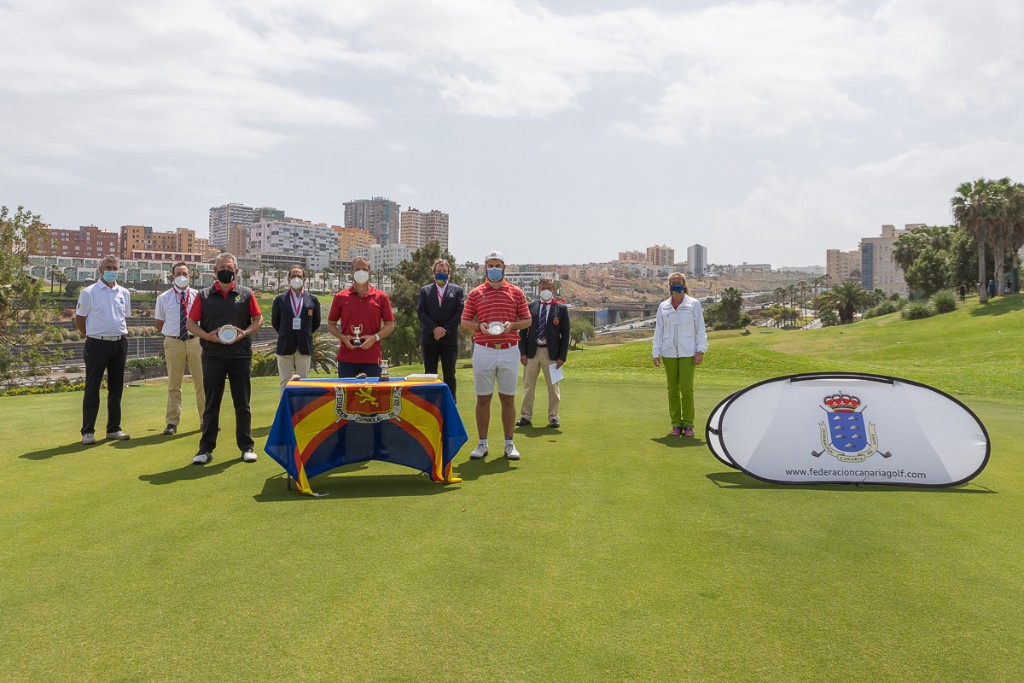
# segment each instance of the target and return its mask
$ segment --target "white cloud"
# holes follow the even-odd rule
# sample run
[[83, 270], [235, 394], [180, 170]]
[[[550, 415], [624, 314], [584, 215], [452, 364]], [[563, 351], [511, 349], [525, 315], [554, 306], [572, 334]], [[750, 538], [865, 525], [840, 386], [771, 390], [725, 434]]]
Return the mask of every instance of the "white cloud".
[[826, 249], [853, 250], [862, 237], [877, 236], [883, 224], [902, 226], [907, 223], [950, 224], [949, 201], [960, 182], [982, 176], [995, 177], [1024, 175], [1024, 144], [1006, 139], [985, 138], [972, 140], [956, 147], [942, 148], [929, 143], [881, 161], [846, 167], [834, 166], [815, 176], [775, 173], [766, 174], [742, 202], [734, 207], [717, 210], [712, 220], [709, 255], [712, 262], [715, 247], [719, 252], [732, 251], [734, 242], [742, 240], [751, 260], [790, 265], [824, 263]]

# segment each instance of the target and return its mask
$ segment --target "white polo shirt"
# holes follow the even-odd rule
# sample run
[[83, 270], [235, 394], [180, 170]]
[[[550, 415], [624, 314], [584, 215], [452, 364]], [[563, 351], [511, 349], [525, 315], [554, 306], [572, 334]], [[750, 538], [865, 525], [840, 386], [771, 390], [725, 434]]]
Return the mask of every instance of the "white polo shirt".
[[87, 336], [116, 336], [127, 335], [126, 319], [131, 310], [130, 295], [127, 289], [117, 284], [111, 287], [101, 280], [81, 290], [76, 310], [77, 315], [85, 318]]
[[180, 322], [180, 309], [182, 296], [186, 296], [186, 314], [190, 312], [198, 294], [196, 290], [189, 287], [184, 290], [180, 290], [175, 286], [157, 296], [154, 313], [154, 319], [164, 321], [161, 331], [164, 336], [178, 338], [180, 332], [179, 328]]

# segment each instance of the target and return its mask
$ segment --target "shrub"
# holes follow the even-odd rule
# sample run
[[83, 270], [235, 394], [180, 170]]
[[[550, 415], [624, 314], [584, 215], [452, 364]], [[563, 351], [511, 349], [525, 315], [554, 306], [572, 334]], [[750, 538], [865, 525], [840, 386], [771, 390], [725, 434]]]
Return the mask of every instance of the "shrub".
[[128, 360], [126, 363], [126, 369], [133, 370], [140, 370], [153, 367], [158, 367], [164, 365], [165, 361], [163, 357], [157, 356], [153, 357], [141, 358]]
[[914, 301], [906, 304], [902, 310], [902, 318], [909, 320], [914, 320], [927, 318], [935, 315], [935, 310], [929, 302], [925, 301]]
[[56, 381], [38, 386], [27, 386], [11, 388], [4, 390], [0, 390], [0, 396], [11, 396], [32, 395], [78, 391], [84, 391], [85, 385], [84, 380], [73, 382], [65, 378], [59, 378]]
[[937, 314], [953, 312], [957, 308], [956, 297], [952, 292], [943, 291], [935, 293], [930, 300]]
[[884, 300], [877, 306], [864, 313], [863, 317], [866, 319], [888, 314], [896, 312], [900, 310], [902, 306], [902, 301], [898, 300]]

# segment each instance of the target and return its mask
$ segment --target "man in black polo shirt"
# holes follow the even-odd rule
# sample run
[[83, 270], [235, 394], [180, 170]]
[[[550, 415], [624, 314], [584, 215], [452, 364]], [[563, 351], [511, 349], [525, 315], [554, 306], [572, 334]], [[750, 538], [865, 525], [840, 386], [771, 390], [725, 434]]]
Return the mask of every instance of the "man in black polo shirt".
[[189, 313], [187, 330], [201, 340], [204, 391], [206, 400], [199, 451], [192, 464], [203, 465], [211, 461], [219, 429], [219, 412], [226, 378], [229, 383], [236, 417], [236, 440], [243, 462], [252, 463], [257, 459], [251, 434], [250, 381], [252, 358], [251, 337], [262, 325], [262, 313], [251, 289], [238, 285], [234, 280], [238, 271], [235, 256], [224, 252], [217, 257], [214, 270], [217, 280], [213, 286], [201, 290]]

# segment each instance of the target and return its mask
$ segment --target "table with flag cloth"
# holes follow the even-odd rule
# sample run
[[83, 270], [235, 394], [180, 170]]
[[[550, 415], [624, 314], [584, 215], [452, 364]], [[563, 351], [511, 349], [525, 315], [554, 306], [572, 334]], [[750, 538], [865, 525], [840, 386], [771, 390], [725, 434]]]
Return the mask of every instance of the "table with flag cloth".
[[447, 385], [440, 381], [418, 382], [397, 378], [384, 381], [369, 379], [316, 379], [294, 380], [286, 384], [264, 451], [283, 467], [302, 493], [312, 494], [308, 479], [342, 465], [372, 460], [380, 460], [403, 465], [428, 473], [435, 482], [455, 483], [461, 480], [452, 476], [451, 465], [455, 455], [467, 440], [467, 434]]

